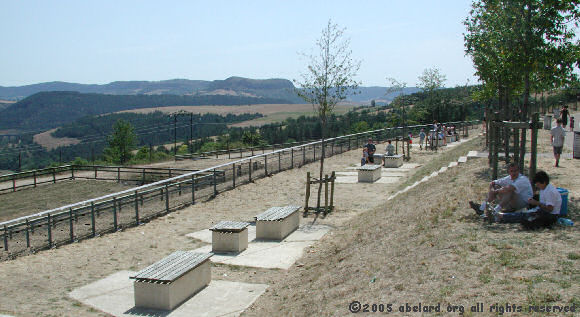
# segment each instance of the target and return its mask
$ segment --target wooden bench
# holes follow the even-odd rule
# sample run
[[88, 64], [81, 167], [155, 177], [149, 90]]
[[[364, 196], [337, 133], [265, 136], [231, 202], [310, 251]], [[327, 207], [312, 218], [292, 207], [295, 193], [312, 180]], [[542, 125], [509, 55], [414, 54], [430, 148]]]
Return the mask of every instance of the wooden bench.
[[366, 182], [370, 183], [374, 182], [379, 179], [380, 179], [381, 175], [381, 165], [367, 165], [369, 164], [362, 166], [357, 168], [358, 172], [358, 182]]
[[299, 212], [300, 206], [287, 206], [283, 207], [273, 207], [260, 214], [255, 217], [256, 223], [256, 239], [278, 240], [282, 240], [287, 236], [298, 228], [299, 224]]
[[248, 245], [248, 226], [251, 224], [247, 222], [221, 221], [209, 229], [212, 231], [212, 252], [240, 252], [246, 249]]
[[402, 154], [397, 154], [399, 155], [386, 156], [385, 154], [384, 159], [384, 164], [383, 166], [387, 168], [397, 168], [403, 165], [403, 161], [404, 157]]
[[176, 251], [165, 258], [153, 264], [132, 276], [129, 278], [135, 280], [134, 285], [135, 307], [171, 310], [179, 305], [209, 284], [211, 280], [210, 263], [209, 258], [213, 255], [204, 253], [197, 253], [185, 251]]

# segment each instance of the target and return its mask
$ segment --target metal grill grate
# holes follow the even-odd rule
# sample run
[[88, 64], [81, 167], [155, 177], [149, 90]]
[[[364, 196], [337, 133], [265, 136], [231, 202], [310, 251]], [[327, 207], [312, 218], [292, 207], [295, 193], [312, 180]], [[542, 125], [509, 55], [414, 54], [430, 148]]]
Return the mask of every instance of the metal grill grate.
[[170, 283], [201, 264], [212, 256], [212, 254], [206, 253], [197, 253], [186, 251], [176, 251], [165, 258], [153, 264], [137, 273], [135, 276], [131, 276], [130, 278], [140, 282], [147, 282]]
[[301, 208], [300, 206], [286, 206], [284, 207], [273, 207], [255, 217], [256, 221], [276, 221], [281, 220], [287, 217]]
[[212, 231], [223, 232], [238, 232], [243, 231], [246, 227], [250, 225], [250, 223], [246, 222], [225, 221], [221, 221], [209, 229]]

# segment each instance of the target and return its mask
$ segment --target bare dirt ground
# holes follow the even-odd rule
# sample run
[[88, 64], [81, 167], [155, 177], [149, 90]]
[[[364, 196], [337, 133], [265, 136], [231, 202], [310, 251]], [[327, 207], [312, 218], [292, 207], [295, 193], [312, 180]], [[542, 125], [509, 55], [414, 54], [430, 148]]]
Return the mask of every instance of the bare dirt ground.
[[130, 186], [112, 182], [89, 180], [70, 180], [47, 185], [43, 185], [35, 188], [30, 188], [0, 195], [0, 222], [6, 221], [17, 218], [81, 201], [121, 191], [130, 188]]
[[[394, 315], [417, 316], [421, 313], [398, 313], [398, 304], [438, 304], [445, 311], [448, 303], [466, 307], [483, 302], [487, 313], [464, 313], [469, 316], [488, 315], [489, 304], [519, 304], [580, 305], [580, 233], [578, 227], [562, 227], [530, 232], [521, 230], [518, 225], [484, 224], [467, 206], [468, 199], [481, 200], [489, 179], [486, 159], [473, 159], [387, 201], [387, 197], [410, 182], [418, 180], [472, 150], [483, 148], [480, 138], [459, 146], [434, 152], [413, 150], [411, 161], [422, 165], [398, 184], [337, 184], [335, 200], [337, 210], [325, 218], [310, 216], [300, 221], [331, 225], [334, 229], [320, 241], [305, 251], [304, 256], [289, 270], [273, 270], [212, 264], [213, 279], [270, 284], [269, 289], [245, 312], [244, 316], [335, 316], [350, 315], [348, 304], [356, 300], [364, 304], [393, 304]], [[188, 207], [138, 227], [0, 263], [0, 312], [18, 316], [108, 316], [67, 297], [70, 291], [121, 270], [139, 270], [176, 250], [189, 250], [202, 246], [200, 241], [188, 238], [184, 234], [205, 229], [221, 219], [250, 221], [253, 216], [272, 206], [303, 203], [306, 171], [315, 173], [319, 166], [315, 163], [259, 180], [219, 195], [213, 200]], [[553, 183], [570, 190], [569, 213], [577, 223], [580, 189], [580, 160], [564, 159], [561, 168], [554, 168], [551, 156], [541, 156], [538, 165], [552, 176]], [[354, 150], [326, 160], [326, 171], [343, 171], [359, 162], [360, 150]], [[541, 147], [542, 152], [550, 152], [551, 148]], [[524, 316], [528, 313], [517, 313], [510, 316]], [[548, 137], [544, 131], [539, 138]]]

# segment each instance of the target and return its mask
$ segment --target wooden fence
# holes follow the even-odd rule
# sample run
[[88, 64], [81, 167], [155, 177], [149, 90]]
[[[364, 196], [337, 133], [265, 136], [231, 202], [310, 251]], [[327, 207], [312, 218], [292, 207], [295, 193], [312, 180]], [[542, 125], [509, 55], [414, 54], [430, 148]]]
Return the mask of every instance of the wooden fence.
[[[205, 169], [188, 173], [134, 188], [27, 216], [0, 223], [0, 260], [5, 260], [20, 255], [58, 246], [136, 225], [153, 218], [216, 196], [221, 192], [229, 190], [263, 177], [310, 163], [320, 159], [322, 151], [321, 142], [317, 141], [310, 143], [261, 154]], [[389, 128], [333, 138], [325, 140], [325, 158], [361, 147], [369, 137], [380, 142], [401, 136], [402, 128]], [[420, 130], [426, 126], [414, 126], [407, 128]], [[475, 122], [464, 123], [472, 127]]]
[[164, 168], [138, 167], [108, 166], [93, 165], [66, 165], [17, 173], [0, 175], [0, 194], [5, 193], [49, 183], [55, 183], [61, 181], [79, 179], [85, 179], [104, 180], [120, 182], [128, 182], [141, 185], [183, 174], [195, 172], [200, 170], [186, 169]]

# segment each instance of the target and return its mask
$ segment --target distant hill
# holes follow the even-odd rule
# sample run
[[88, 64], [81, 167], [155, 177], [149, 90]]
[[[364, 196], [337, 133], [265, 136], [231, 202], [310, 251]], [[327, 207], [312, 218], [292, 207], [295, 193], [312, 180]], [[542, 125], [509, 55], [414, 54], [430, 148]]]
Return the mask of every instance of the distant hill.
[[269, 104], [289, 103], [288, 101], [274, 98], [252, 97], [224, 95], [197, 95], [193, 96], [163, 95], [125, 95], [85, 94], [77, 92], [40, 92], [11, 105], [0, 111], [0, 130], [11, 129], [18, 129], [22, 131], [34, 131], [54, 128], [88, 115], [96, 115], [132, 109], [184, 105], [196, 106], [201, 105], [230, 105]]
[[[295, 87], [292, 82], [286, 79], [251, 79], [239, 77], [231, 77], [224, 80], [207, 81], [201, 80], [176, 79], [160, 81], [119, 81], [101, 85], [60, 82], [51, 82], [15, 87], [0, 87], [0, 99], [13, 100], [20, 100], [39, 92], [60, 91], [74, 91], [82, 93], [91, 93], [117, 95], [222, 95], [284, 99], [288, 103], [300, 103], [304, 102], [294, 92]], [[351, 95], [346, 99], [353, 102], [389, 101], [396, 97], [393, 93], [386, 95], [387, 87], [378, 87], [360, 87], [360, 94]], [[409, 87], [404, 90], [405, 95], [419, 91], [419, 88]]]

